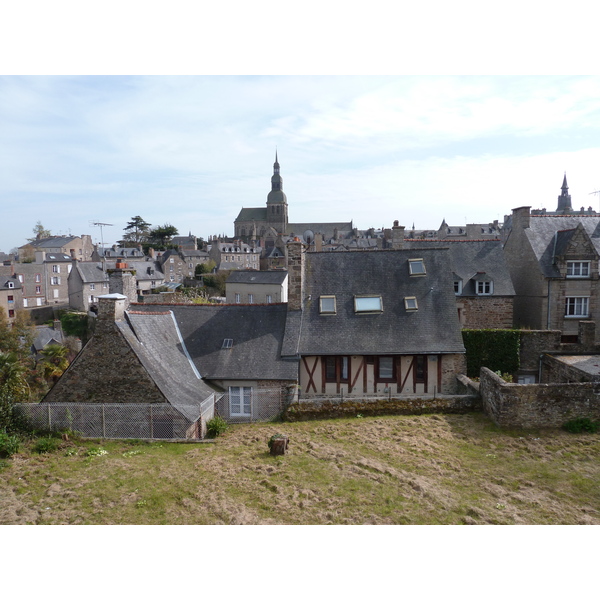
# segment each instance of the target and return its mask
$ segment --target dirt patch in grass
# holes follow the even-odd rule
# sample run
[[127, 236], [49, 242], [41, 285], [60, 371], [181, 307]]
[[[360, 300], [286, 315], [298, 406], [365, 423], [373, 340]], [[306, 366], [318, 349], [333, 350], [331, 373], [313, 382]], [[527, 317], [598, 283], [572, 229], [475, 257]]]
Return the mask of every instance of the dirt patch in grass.
[[[80, 441], [62, 445], [58, 451], [44, 456], [31, 455], [26, 449], [3, 468], [0, 483], [0, 523], [179, 524], [600, 524], [600, 492], [596, 483], [600, 474], [600, 436], [557, 431], [531, 432], [500, 431], [479, 413], [464, 415], [436, 415], [359, 418], [341, 420], [233, 426], [213, 444], [133, 444], [125, 442], [93, 443]], [[290, 446], [287, 455], [274, 458], [268, 454], [267, 440], [278, 431], [289, 436]], [[107, 455], [86, 457], [86, 448], [92, 446], [106, 448]]]

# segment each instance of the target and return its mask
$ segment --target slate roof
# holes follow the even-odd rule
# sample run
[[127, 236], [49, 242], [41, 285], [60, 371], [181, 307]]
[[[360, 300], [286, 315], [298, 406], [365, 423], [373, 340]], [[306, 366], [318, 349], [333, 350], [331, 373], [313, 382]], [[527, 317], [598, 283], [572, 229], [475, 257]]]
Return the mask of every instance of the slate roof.
[[[431, 249], [309, 253], [305, 254], [306, 268], [305, 297], [309, 297], [301, 317], [289, 318], [285, 352], [292, 352], [295, 334], [299, 337], [297, 352], [302, 355], [341, 355], [415, 354], [464, 353], [464, 347], [456, 309], [452, 275], [448, 265], [448, 250], [443, 248]], [[354, 307], [354, 295], [381, 295], [383, 312], [375, 314], [355, 314]], [[336, 295], [336, 315], [320, 315], [318, 298], [322, 295]], [[423, 258], [426, 269], [426, 276], [409, 276], [408, 263], [409, 258]], [[404, 297], [417, 297], [418, 311], [405, 310]]]
[[[5, 289], [22, 289], [22, 286], [20, 282], [17, 277], [13, 276], [0, 276], [0, 288]], [[12, 283], [12, 286], [9, 286], [9, 282]]]
[[234, 222], [241, 221], [267, 221], [267, 207], [257, 207], [255, 208], [242, 208], [238, 216]]
[[[83, 261], [75, 263], [75, 267], [80, 275], [83, 283], [94, 283], [108, 281], [108, 274], [103, 270], [101, 262], [92, 262]], [[107, 260], [106, 267], [109, 268], [114, 268], [114, 263], [109, 263]]]
[[257, 284], [282, 285], [288, 276], [287, 271], [233, 271], [227, 280], [226, 284], [234, 283]]
[[62, 253], [46, 253], [44, 262], [69, 262], [73, 259], [69, 255]]
[[70, 243], [74, 240], [78, 238], [78, 236], [51, 236], [53, 237], [44, 238], [30, 242], [18, 248], [25, 248], [26, 246], [30, 246], [41, 249], [48, 248], [60, 248]]
[[48, 344], [62, 344], [64, 340], [62, 332], [51, 327], [45, 326], [38, 326], [35, 330], [35, 337], [33, 345], [36, 351], [41, 352]]
[[[165, 278], [162, 270], [158, 261], [146, 260], [135, 261], [134, 259], [127, 262], [128, 268], [136, 271], [136, 280], [141, 281], [157, 280], [161, 281]], [[102, 262], [81, 261], [76, 263], [76, 267], [84, 283], [93, 283], [109, 281], [108, 273], [102, 269]], [[106, 260], [106, 269], [115, 269], [115, 261]], [[148, 274], [148, 268], [155, 272]]]
[[98, 254], [98, 257], [103, 257], [108, 259], [112, 258], [125, 257], [137, 257], [142, 258], [146, 255], [138, 248], [97, 248], [94, 252]]
[[514, 296], [515, 292], [501, 242], [497, 240], [464, 240], [460, 241], [446, 240], [432, 240], [428, 241], [422, 240], [409, 241], [405, 240], [405, 247], [412, 249], [421, 248], [444, 247], [448, 248], [449, 264], [450, 269], [459, 276], [463, 283], [462, 296], [476, 296], [475, 282], [478, 274], [485, 273], [488, 280], [493, 280], [493, 296]]
[[[203, 378], [209, 379], [272, 380], [298, 380], [298, 363], [294, 361], [286, 361], [281, 358], [281, 349], [288, 305], [282, 304], [267, 305], [191, 305], [169, 306], [174, 314], [185, 344], [193, 361]], [[135, 310], [146, 311], [157, 310], [156, 305], [136, 305]], [[225, 338], [233, 340], [232, 348], [222, 349]]]
[[302, 237], [305, 231], [309, 230], [316, 234], [323, 234], [325, 241], [327, 241], [334, 236], [335, 231], [336, 229], [338, 234], [351, 232], [353, 228], [352, 222], [324, 223], [316, 223], [289, 223], [285, 232], [288, 236], [294, 234], [294, 236]]
[[186, 351], [172, 312], [168, 311], [145, 313], [126, 311], [126, 320], [115, 322], [126, 340], [169, 403], [192, 422], [200, 416], [200, 404], [215, 391], [201, 380], [198, 372]]
[[[547, 277], [560, 277], [560, 273], [554, 264], [555, 244], [554, 236], [557, 231], [563, 231], [574, 230], [580, 222], [590, 238], [595, 249], [600, 255], [600, 216], [572, 215], [574, 216], [552, 215], [530, 215], [530, 228], [525, 228], [524, 232], [539, 263], [543, 274]], [[568, 241], [567, 235], [562, 235], [560, 241], [563, 247]]]

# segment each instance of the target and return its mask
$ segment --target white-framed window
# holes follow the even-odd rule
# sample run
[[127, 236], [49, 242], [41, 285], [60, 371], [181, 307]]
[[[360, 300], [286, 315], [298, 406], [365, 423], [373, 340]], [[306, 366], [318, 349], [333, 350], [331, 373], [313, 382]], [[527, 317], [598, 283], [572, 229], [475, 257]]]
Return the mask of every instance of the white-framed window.
[[477, 295], [491, 295], [493, 291], [493, 281], [476, 281], [476, 291]]
[[455, 295], [460, 295], [462, 292], [462, 280], [454, 280], [454, 291]]
[[329, 296], [320, 296], [320, 314], [336, 314], [336, 297], [333, 295]]
[[89, 303], [92, 304], [94, 303], [94, 297], [95, 296], [91, 295], [89, 297]]
[[37, 294], [41, 294], [41, 286], [35, 286], [35, 293]]
[[565, 307], [565, 317], [589, 317], [589, 297], [567, 297]]
[[414, 311], [418, 310], [418, 305], [416, 297], [405, 297], [404, 300], [405, 305], [405, 309], [408, 311]]
[[59, 291], [58, 289], [54, 289], [53, 292], [53, 298], [55, 298], [55, 299], [59, 297]]
[[229, 387], [230, 416], [251, 416], [252, 412], [252, 387]]
[[174, 263], [174, 259], [172, 256], [170, 259], [170, 263]]
[[23, 298], [23, 307], [26, 308], [28, 307], [28, 300], [27, 298]]
[[272, 303], [272, 295], [266, 295], [266, 303], [268, 304]]
[[226, 338], [223, 340], [222, 349], [231, 349], [233, 345], [233, 339], [231, 338]]
[[382, 301], [381, 296], [355, 296], [354, 301], [355, 313], [377, 313], [382, 312]]
[[567, 278], [588, 278], [590, 275], [590, 261], [567, 261]]
[[51, 284], [54, 285], [59, 285], [60, 283], [60, 278], [58, 277], [52, 277], [51, 280]]
[[91, 283], [89, 287], [90, 290], [95, 290], [95, 284], [93, 283]]
[[52, 265], [52, 272], [55, 273], [60, 273], [60, 266], [58, 265]]
[[240, 293], [235, 293], [235, 303], [237, 304], [241, 303], [241, 297]]
[[409, 259], [408, 263], [409, 265], [409, 272], [411, 276], [416, 275], [425, 275], [426, 271], [423, 258], [418, 258], [416, 259]]
[[248, 295], [248, 302], [249, 304], [253, 304], [254, 302], [254, 295], [250, 293]]
[[12, 288], [10, 289], [14, 288], [14, 283], [9, 281], [7, 285], [8, 285], [8, 288]]
[[36, 305], [38, 306], [42, 306], [42, 298], [36, 298]]
[[41, 282], [41, 274], [36, 274], [35, 277], [35, 282], [37, 283]]

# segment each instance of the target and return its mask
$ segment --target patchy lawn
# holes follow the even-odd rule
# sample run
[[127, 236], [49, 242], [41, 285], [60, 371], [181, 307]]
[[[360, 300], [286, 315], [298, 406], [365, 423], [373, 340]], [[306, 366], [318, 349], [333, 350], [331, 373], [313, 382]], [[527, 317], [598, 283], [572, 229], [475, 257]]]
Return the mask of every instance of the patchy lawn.
[[[11, 459], [0, 461], [0, 524], [486, 524], [600, 524], [600, 436], [552, 431], [529, 432], [501, 431], [481, 414], [384, 417], [290, 423], [231, 426], [215, 443], [192, 444], [76, 441], [63, 442], [57, 451], [39, 456], [26, 447]], [[268, 455], [267, 440], [278, 431], [290, 437], [289, 453], [280, 458]], [[108, 454], [87, 456], [89, 448], [103, 448]]]

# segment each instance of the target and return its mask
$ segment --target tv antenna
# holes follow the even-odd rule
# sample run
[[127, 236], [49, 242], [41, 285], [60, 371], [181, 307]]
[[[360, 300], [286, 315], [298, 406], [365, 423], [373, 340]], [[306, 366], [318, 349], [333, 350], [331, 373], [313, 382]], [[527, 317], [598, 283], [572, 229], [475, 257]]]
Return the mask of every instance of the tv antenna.
[[101, 246], [103, 250], [104, 248], [103, 235], [103, 227], [109, 226], [113, 226], [113, 224], [104, 223], [98, 222], [90, 222], [90, 225], [100, 227], [101, 235]]
[[593, 195], [597, 194], [599, 197], [600, 200], [600, 190], [596, 190], [596, 191], [590, 193], [587, 195]]

